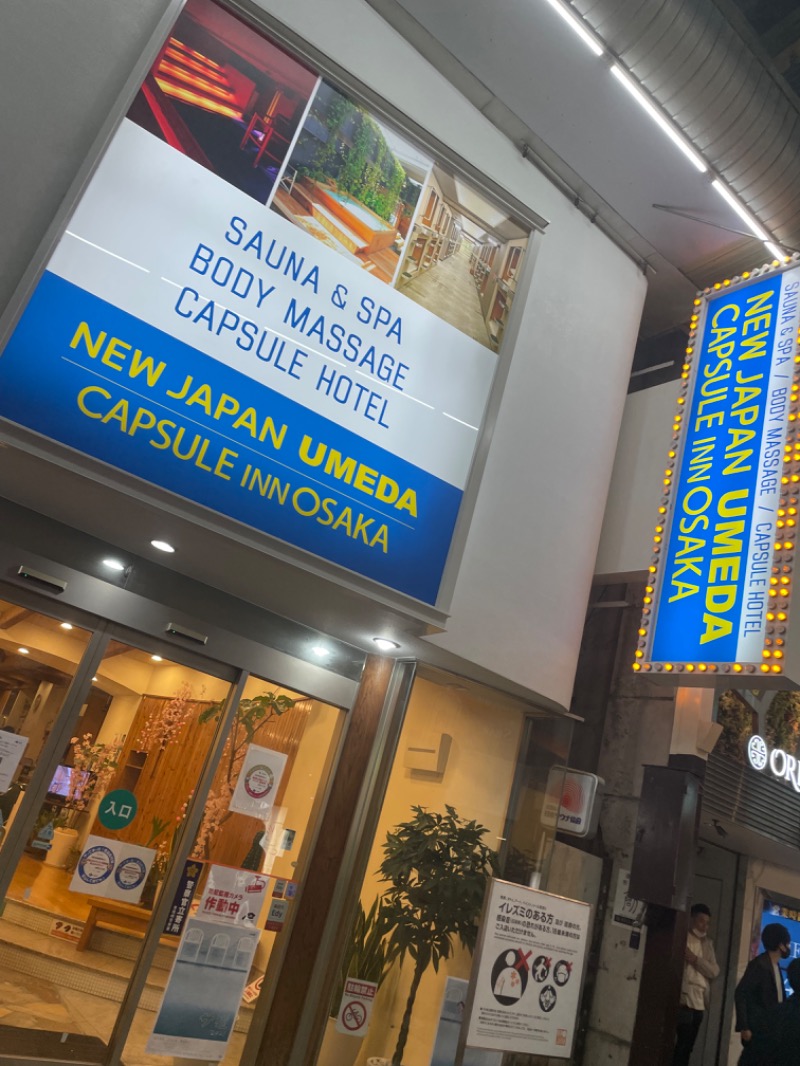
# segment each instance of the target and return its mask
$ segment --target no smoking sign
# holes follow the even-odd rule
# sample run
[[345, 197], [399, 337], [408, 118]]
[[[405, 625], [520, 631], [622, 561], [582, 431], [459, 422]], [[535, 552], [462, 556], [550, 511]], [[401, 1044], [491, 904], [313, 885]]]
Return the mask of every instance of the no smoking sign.
[[352, 978], [346, 980], [336, 1024], [336, 1030], [346, 1035], [363, 1037], [367, 1031], [376, 992], [378, 987], [376, 983]]

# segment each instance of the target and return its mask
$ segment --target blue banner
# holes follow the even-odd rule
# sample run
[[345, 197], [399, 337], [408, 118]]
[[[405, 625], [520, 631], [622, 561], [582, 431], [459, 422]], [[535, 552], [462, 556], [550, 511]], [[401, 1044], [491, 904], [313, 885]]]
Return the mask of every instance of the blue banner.
[[[721, 291], [708, 301], [693, 374], [694, 387], [684, 416], [682, 449], [670, 492], [672, 499], [657, 583], [658, 598], [650, 658], [657, 662], [728, 662], [759, 656], [769, 587], [770, 562], [775, 534], [774, 520], [793, 367], [796, 297], [782, 297], [783, 274], [773, 274], [740, 287]], [[792, 316], [792, 326], [781, 327], [781, 314]]]
[[458, 489], [48, 271], [41, 280], [0, 361], [0, 415], [224, 515], [425, 602], [435, 603], [462, 495]]

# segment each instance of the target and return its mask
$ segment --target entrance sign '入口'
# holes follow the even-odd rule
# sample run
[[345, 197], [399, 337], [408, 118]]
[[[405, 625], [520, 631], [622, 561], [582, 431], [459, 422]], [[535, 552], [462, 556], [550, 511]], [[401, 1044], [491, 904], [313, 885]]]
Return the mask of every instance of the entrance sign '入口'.
[[471, 983], [472, 1004], [467, 1025], [466, 1044], [472, 1047], [567, 1058], [571, 1055], [576, 1026], [585, 955], [588, 944], [591, 907], [587, 904], [493, 879], [484, 911], [481, 938], [474, 962]]
[[[480, 430], [528, 233], [469, 189], [470, 220], [443, 193], [455, 184], [434, 162], [275, 43], [211, 0], [189, 0], [92, 178], [0, 360], [0, 416], [305, 551], [428, 603], [435, 603]], [[454, 298], [432, 312], [418, 289], [420, 276], [444, 260], [465, 278], [477, 313], [462, 320]]]
[[635, 670], [699, 675], [720, 670], [736, 674], [782, 675], [786, 661], [786, 638], [800, 494], [800, 438], [797, 431], [798, 389], [798, 328], [800, 324], [800, 267], [794, 264], [785, 269], [766, 269], [714, 288], [696, 300], [672, 447], [665, 474]]

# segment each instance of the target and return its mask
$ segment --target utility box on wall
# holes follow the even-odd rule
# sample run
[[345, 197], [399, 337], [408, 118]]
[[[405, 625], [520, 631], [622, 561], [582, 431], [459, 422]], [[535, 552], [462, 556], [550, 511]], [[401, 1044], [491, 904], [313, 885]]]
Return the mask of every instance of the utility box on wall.
[[696, 815], [700, 796], [700, 781], [694, 774], [665, 766], [645, 766], [629, 889], [631, 897], [676, 910], [686, 910], [689, 903], [694, 868]]

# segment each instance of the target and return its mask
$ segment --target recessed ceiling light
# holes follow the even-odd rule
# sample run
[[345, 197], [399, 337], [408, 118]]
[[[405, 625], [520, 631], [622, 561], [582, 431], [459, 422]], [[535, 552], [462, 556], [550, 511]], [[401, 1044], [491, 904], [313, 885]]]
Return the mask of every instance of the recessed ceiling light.
[[65, 630], [72, 630], [73, 628], [72, 624], [67, 622], [62, 622], [60, 625], [61, 628]]
[[331, 654], [329, 649], [321, 645], [314, 645], [311, 650], [317, 657], [324, 658], [328, 657]]
[[152, 655], [151, 660], [155, 662], [162, 662], [163, 660], [162, 656], [156, 655]]
[[24, 647], [19, 647], [18, 649], [18, 653], [24, 655], [28, 655], [30, 650]]
[[103, 560], [103, 565], [110, 569], [117, 571], [123, 571], [126, 569], [125, 564], [118, 560], [113, 558], [107, 558]]
[[401, 646], [397, 642], [381, 637], [372, 637], [373, 641], [381, 651], [391, 651], [399, 648]]
[[171, 553], [175, 553], [175, 548], [169, 543], [163, 540], [151, 540], [151, 546], [162, 552]]

